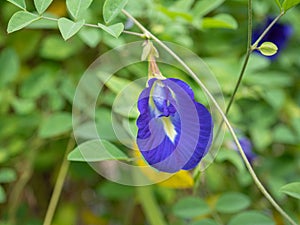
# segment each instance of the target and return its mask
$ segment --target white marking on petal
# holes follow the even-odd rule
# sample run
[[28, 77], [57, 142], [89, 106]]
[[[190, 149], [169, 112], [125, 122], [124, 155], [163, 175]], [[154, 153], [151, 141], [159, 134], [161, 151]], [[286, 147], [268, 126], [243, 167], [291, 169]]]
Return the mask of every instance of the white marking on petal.
[[161, 119], [163, 123], [164, 130], [166, 134], [172, 142], [173, 144], [175, 141], [175, 140], [177, 133], [173, 124], [170, 119], [170, 117], [161, 117]]

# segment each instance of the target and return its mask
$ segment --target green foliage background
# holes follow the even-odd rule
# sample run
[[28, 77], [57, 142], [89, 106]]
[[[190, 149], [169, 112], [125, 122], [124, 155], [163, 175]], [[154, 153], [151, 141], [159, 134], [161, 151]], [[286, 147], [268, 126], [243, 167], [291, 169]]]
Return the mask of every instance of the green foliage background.
[[[71, 115], [72, 103], [76, 85], [85, 70], [98, 56], [112, 48], [140, 38], [123, 33], [119, 38], [115, 38], [102, 30], [85, 27], [76, 35], [67, 41], [63, 40], [55, 23], [50, 21], [34, 23], [31, 27], [8, 35], [6, 31], [9, 18], [19, 9], [8, 2], [0, 1], [0, 189], [0, 220], [2, 224], [42, 224], [55, 181], [72, 133]], [[227, 135], [222, 148], [215, 161], [201, 176], [201, 183], [195, 198], [190, 199], [191, 190], [178, 190], [156, 186], [141, 191], [139, 188], [123, 186], [107, 181], [94, 172], [86, 163], [72, 162], [55, 216], [53, 224], [149, 224], [149, 217], [141, 200], [147, 191], [159, 206], [161, 212], [169, 224], [231, 224], [242, 224], [248, 218], [258, 218], [257, 225], [263, 221], [267, 224], [284, 224], [284, 222], [256, 188], [236, 152], [228, 150], [231, 140]], [[265, 186], [293, 217], [300, 219], [300, 201], [285, 195], [278, 190], [285, 184], [300, 180], [300, 61], [299, 57], [300, 29], [300, 9], [296, 7], [288, 12], [280, 21], [293, 25], [294, 33], [286, 48], [281, 53], [277, 60], [273, 62], [257, 54], [253, 54], [229, 118], [235, 126], [251, 139], [258, 157], [254, 164], [255, 170]], [[179, 0], [129, 0], [126, 9], [162, 40], [174, 42], [190, 49], [205, 60], [217, 77], [227, 101], [232, 92], [246, 51], [247, 1], [243, 0], [214, 1], [216, 5], [210, 5], [209, 1]], [[107, 87], [99, 100], [97, 111], [97, 125], [107, 140], [118, 143], [111, 126], [110, 117], [110, 108], [116, 95], [112, 87]], [[278, 15], [279, 11], [275, 1], [254, 1], [254, 27], [262, 23], [267, 15]], [[105, 23], [102, 14], [103, 0], [94, 0], [84, 17], [88, 23]], [[146, 66], [137, 66], [120, 71], [116, 76], [117, 81], [134, 80], [147, 75]], [[68, 15], [64, 0], [55, 0], [47, 11], [60, 17]], [[33, 1], [26, 1], [28, 11], [35, 11]], [[168, 68], [166, 73], [181, 76], [177, 70]], [[126, 22], [125, 16], [119, 15], [113, 22]], [[189, 79], [185, 78], [193, 85], [196, 95], [200, 96], [201, 92]], [[139, 32], [134, 26], [131, 30]]]

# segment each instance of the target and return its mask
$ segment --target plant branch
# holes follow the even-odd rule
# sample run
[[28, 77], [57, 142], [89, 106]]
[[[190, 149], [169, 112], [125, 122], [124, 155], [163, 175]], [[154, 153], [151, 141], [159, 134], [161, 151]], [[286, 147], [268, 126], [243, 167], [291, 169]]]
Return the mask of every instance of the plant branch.
[[167, 225], [165, 221], [162, 213], [157, 202], [156, 202], [154, 197], [153, 194], [152, 186], [145, 186], [143, 187], [136, 187], [137, 192], [139, 201], [142, 207], [149, 224], [154, 225]]
[[61, 166], [59, 172], [54, 188], [46, 214], [43, 225], [51, 225], [56, 208], [61, 194], [63, 186], [68, 170], [70, 162], [67, 159], [68, 154], [73, 148], [75, 144], [73, 137], [70, 137], [65, 153], [63, 161]]
[[197, 83], [207, 95], [211, 100], [222, 117], [230, 132], [233, 138], [249, 172], [258, 188], [262, 193], [277, 210], [280, 214], [284, 217], [293, 225], [298, 225], [276, 202], [264, 187], [256, 175], [242, 148], [240, 144], [233, 128], [228, 120], [226, 116], [217, 102], [210, 92], [197, 76], [181, 58], [175, 53], [166, 45], [155, 36], [151, 33], [141, 24], [129, 13], [123, 9], [122, 12], [129, 18], [148, 36], [152, 39], [164, 49], [175, 59], [184, 67], [191, 76]]
[[274, 25], [285, 13], [283, 10], [269, 25], [259, 37], [251, 47], [251, 51], [255, 50], [257, 47], [257, 46], [259, 43], [265, 36], [270, 30]]

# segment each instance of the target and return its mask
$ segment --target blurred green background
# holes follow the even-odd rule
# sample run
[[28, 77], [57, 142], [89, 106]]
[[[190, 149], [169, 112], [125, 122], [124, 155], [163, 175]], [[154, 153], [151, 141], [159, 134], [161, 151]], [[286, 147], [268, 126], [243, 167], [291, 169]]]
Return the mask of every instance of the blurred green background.
[[[100, 30], [85, 28], [67, 42], [63, 40], [55, 24], [48, 22], [7, 35], [6, 29], [9, 19], [18, 8], [5, 1], [0, 1], [0, 185], [0, 224], [12, 225], [17, 224], [37, 225], [42, 223], [60, 167], [72, 133], [71, 113], [73, 97], [77, 83], [85, 70], [99, 55], [117, 46], [141, 39], [124, 33], [117, 39]], [[155, 185], [144, 189], [119, 185], [106, 180], [93, 171], [87, 163], [71, 162], [69, 170], [55, 215], [53, 225], [78, 224], [114, 224], [129, 224], [133, 225], [152, 224], [148, 214], [152, 213], [143, 202], [146, 191], [169, 224], [196, 224], [200, 225], [229, 224], [238, 224], [236, 216], [244, 213], [251, 218], [261, 216], [266, 224], [285, 224], [283, 220], [256, 188], [236, 152], [230, 149], [231, 137], [226, 135], [223, 146], [213, 164], [201, 174], [201, 183], [193, 199], [189, 198], [192, 193], [192, 187], [181, 190], [177, 184], [167, 186]], [[300, 201], [282, 194], [279, 190], [284, 184], [300, 180], [300, 46], [300, 9], [296, 7], [288, 12], [279, 22], [292, 24], [294, 32], [286, 47], [275, 61], [254, 53], [251, 57], [243, 83], [239, 90], [233, 107], [229, 114], [230, 122], [252, 141], [254, 151], [258, 156], [253, 165], [262, 182], [271, 193], [292, 216], [300, 220]], [[247, 1], [241, 0], [215, 1], [215, 6], [204, 8], [208, 1], [186, 0], [129, 0], [126, 10], [133, 14], [143, 24], [162, 40], [173, 42], [188, 48], [204, 59], [216, 75], [227, 101], [235, 85], [246, 49], [247, 35]], [[112, 130], [110, 118], [110, 109], [116, 95], [108, 86], [103, 93], [97, 109], [99, 116], [96, 120], [100, 130], [105, 127], [106, 138], [118, 145], [118, 141]], [[280, 13], [274, 1], [253, 1], [254, 27], [264, 23], [267, 16], [275, 16]], [[102, 15], [103, 0], [94, 0], [85, 16], [89, 23], [103, 22]], [[116, 78], [130, 81], [147, 75], [146, 66], [137, 66], [116, 74]], [[47, 12], [60, 17], [68, 15], [64, 0], [54, 0]], [[35, 11], [33, 1], [26, 1], [28, 11]], [[191, 83], [197, 96], [201, 94], [191, 79], [185, 78]], [[120, 15], [115, 21], [126, 23], [126, 16]], [[185, 177], [178, 183], [190, 181], [191, 177]], [[168, 73], [177, 74], [177, 70], [168, 69]], [[127, 29], [139, 32], [134, 26]], [[192, 208], [200, 210], [193, 213]], [[218, 21], [218, 14], [222, 19]]]

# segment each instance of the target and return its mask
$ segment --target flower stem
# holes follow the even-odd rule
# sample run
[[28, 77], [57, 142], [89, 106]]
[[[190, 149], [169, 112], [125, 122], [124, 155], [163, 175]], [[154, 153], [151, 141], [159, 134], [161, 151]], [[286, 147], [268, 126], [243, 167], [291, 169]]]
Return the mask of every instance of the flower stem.
[[142, 206], [144, 212], [149, 224], [154, 225], [166, 225], [163, 215], [160, 209], [159, 208], [158, 203], [156, 202], [154, 197], [153, 194], [152, 186], [145, 186], [143, 187], [136, 187], [137, 192], [139, 201]]
[[187, 71], [207, 95], [211, 100], [222, 117], [230, 132], [244, 161], [247, 168], [254, 181], [258, 188], [280, 214], [284, 217], [293, 225], [297, 225], [297, 223], [281, 208], [264, 187], [256, 175], [242, 148], [239, 142], [234, 130], [226, 116], [217, 102], [210, 92], [197, 76], [181, 58], [175, 53], [166, 45], [155, 36], [151, 33], [129, 13], [123, 9], [122, 12], [129, 18], [147, 35], [170, 54], [173, 58], [177, 60]]
[[63, 186], [68, 170], [70, 162], [67, 160], [67, 156], [70, 151], [71, 150], [72, 150], [75, 144], [75, 142], [73, 138], [71, 137], [68, 142], [63, 161], [61, 166], [59, 172], [54, 188], [46, 214], [43, 225], [51, 225], [52, 223], [53, 217], [58, 203]]
[[257, 47], [257, 46], [259, 43], [265, 36], [274, 25], [285, 13], [283, 10], [269, 25], [263, 32], [251, 47], [251, 51], [255, 50]]

